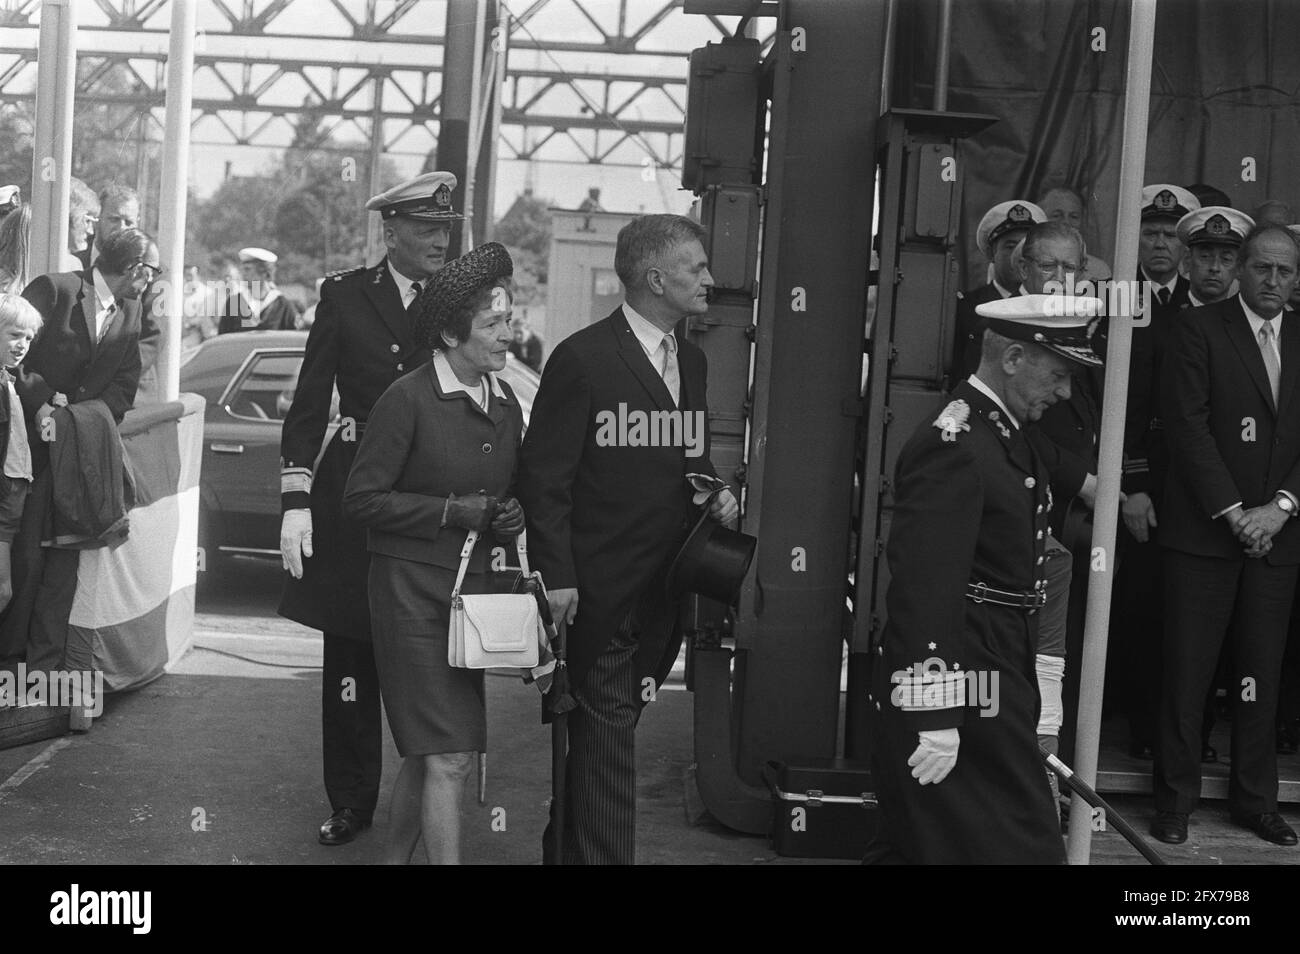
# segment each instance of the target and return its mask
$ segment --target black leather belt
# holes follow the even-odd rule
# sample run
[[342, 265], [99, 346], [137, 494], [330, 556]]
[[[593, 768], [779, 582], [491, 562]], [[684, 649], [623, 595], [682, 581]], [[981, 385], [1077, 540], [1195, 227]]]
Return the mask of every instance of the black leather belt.
[[979, 583], [968, 583], [966, 597], [976, 603], [988, 603], [1033, 611], [1043, 608], [1046, 604], [1047, 596], [1044, 583], [1040, 583], [1038, 588], [1032, 591], [1014, 591], [998, 589], [979, 581]]

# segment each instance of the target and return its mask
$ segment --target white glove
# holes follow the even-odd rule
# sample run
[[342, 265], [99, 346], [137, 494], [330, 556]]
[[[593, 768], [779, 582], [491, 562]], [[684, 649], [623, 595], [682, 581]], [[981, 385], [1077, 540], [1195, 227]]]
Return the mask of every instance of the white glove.
[[908, 765], [912, 767], [912, 775], [921, 785], [941, 783], [956, 765], [960, 739], [957, 727], [939, 730], [923, 731], [919, 733], [919, 745], [909, 758]]
[[715, 496], [710, 503], [709, 512], [713, 519], [722, 524], [729, 524], [738, 516], [739, 510], [738, 504], [730, 489], [725, 489]]
[[313, 556], [312, 541], [312, 519], [310, 509], [289, 509], [283, 514], [280, 540], [283, 568], [289, 571], [295, 579], [301, 579], [303, 575], [303, 559]]

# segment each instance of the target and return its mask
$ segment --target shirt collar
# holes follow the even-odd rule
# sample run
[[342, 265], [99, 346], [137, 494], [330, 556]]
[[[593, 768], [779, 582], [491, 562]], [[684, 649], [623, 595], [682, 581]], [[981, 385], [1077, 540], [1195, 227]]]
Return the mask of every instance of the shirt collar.
[[1280, 320], [1285, 309], [1272, 319], [1264, 319], [1247, 304], [1243, 296], [1239, 294], [1238, 299], [1241, 306], [1247, 317], [1253, 334], [1257, 336], [1266, 320], [1272, 325], [1276, 338], [1280, 328]]
[[1171, 279], [1163, 283], [1156, 283], [1145, 271], [1145, 269], [1140, 267], [1141, 277], [1156, 286], [1157, 290], [1162, 288], [1167, 289], [1173, 294], [1179, 277], [1177, 270]]
[[107, 310], [109, 306], [115, 304], [116, 297], [98, 267], [92, 267], [93, 284], [98, 301], [96, 309], [100, 312]]
[[393, 266], [390, 258], [386, 264], [389, 271], [397, 285], [399, 296], [404, 305], [408, 304], [407, 300], [411, 287], [415, 282], [402, 274]]
[[657, 351], [662, 343], [666, 333], [662, 331], [632, 308], [628, 303], [624, 302], [622, 308], [625, 316], [631, 329], [648, 356], [653, 356]]
[[[479, 395], [478, 388], [464, 385], [456, 376], [445, 354], [441, 351], [436, 351], [432, 360], [438, 379], [439, 388], [445, 397], [457, 391], [464, 392], [477, 402]], [[493, 394], [500, 399], [504, 399], [505, 395], [495, 373], [487, 373]]]
[[1001, 285], [995, 278], [991, 282], [995, 289], [1001, 296], [1004, 300], [1014, 296], [1015, 293]]
[[977, 374], [971, 374], [968, 379], [969, 383], [976, 389], [988, 397], [1003, 411], [1010, 422], [1018, 429], [1020, 428], [1020, 423], [1017, 419], [1009, 410], [1001, 398], [986, 384], [979, 378]]

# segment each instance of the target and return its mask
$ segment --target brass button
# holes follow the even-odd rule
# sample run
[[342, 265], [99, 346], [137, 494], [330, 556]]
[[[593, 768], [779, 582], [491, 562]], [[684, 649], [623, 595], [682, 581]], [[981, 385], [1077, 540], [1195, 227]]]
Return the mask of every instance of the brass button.
[[883, 656], [883, 645], [876, 647], [876, 652], [878, 656]]
[[397, 344], [392, 344], [390, 347], [390, 351], [395, 354], [400, 352], [400, 346]]
[[877, 712], [881, 711], [881, 706], [879, 702], [878, 701], [874, 703], [875, 708]]
[[487, 454], [491, 453], [493, 448], [491, 443], [484, 443], [482, 446], [482, 453]]
[[1038, 556], [1036, 561], [1036, 565], [1042, 565], [1044, 562], [1044, 556]]
[[1027, 477], [1024, 482], [1024, 486], [1029, 489], [1033, 489], [1036, 485], [1036, 480], [1032, 477]]
[[1043, 535], [1043, 531], [1039, 530], [1036, 534], [1036, 539], [1039, 540], [1043, 539], [1044, 533]]
[[1037, 506], [1036, 511], [1035, 510], [1036, 515], [1040, 515], [1044, 512], [1044, 508], [1041, 504]]
[[404, 371], [404, 363], [401, 363], [397, 364], [396, 369], [399, 373]]

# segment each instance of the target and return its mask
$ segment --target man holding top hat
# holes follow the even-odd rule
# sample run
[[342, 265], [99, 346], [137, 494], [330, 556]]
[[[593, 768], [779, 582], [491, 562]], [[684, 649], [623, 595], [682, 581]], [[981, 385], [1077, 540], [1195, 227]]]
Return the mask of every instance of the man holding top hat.
[[[318, 840], [325, 845], [346, 844], [370, 824], [379, 793], [382, 745], [379, 687], [371, 644], [367, 581], [369, 558], [363, 531], [343, 515], [341, 496], [372, 406], [394, 381], [423, 364], [431, 355], [416, 342], [412, 309], [424, 284], [445, 262], [452, 222], [460, 218], [450, 204], [456, 178], [449, 173], [431, 171], [371, 198], [365, 208], [381, 213], [387, 255], [379, 264], [331, 274], [324, 280], [293, 403], [284, 421], [281, 450], [283, 519], [280, 545], [287, 576], [279, 614], [325, 633], [322, 702], [324, 777], [332, 814], [321, 827]], [[338, 389], [340, 425], [321, 456], [332, 413], [332, 392]]]
[[977, 246], [993, 267], [992, 281], [958, 295], [952, 381], [959, 381], [975, 371], [980, 362], [983, 321], [976, 312], [977, 306], [986, 302], [1009, 298], [1016, 294], [1021, 281], [1012, 257], [1016, 248], [1034, 224], [1047, 221], [1047, 216], [1039, 206], [1025, 200], [1016, 199], [997, 204], [982, 217], [977, 229]]
[[987, 320], [979, 369], [952, 392], [952, 401], [912, 436], [897, 458], [895, 505], [887, 552], [892, 578], [886, 598], [888, 617], [877, 652], [870, 699], [878, 721], [873, 767], [880, 804], [880, 825], [866, 861], [928, 864], [1064, 863], [1063, 844], [1035, 734], [1040, 704], [1035, 668], [1038, 622], [1046, 601], [1045, 556], [1051, 500], [1048, 470], [1023, 430], [1049, 407], [1071, 396], [1071, 366], [1101, 364], [1090, 345], [1089, 324], [1101, 307], [1098, 299], [1031, 294], [979, 305], [979, 314]]
[[266, 248], [248, 247], [238, 251], [242, 281], [239, 287], [228, 294], [218, 326], [218, 334], [257, 330], [291, 330], [295, 328], [299, 313], [296, 305], [283, 296], [275, 283], [275, 269], [278, 256]]
[[[624, 407], [633, 413], [675, 416], [687, 413], [707, 422], [705, 354], [679, 336], [675, 328], [686, 316], [705, 314], [713, 281], [702, 242], [704, 228], [687, 217], [663, 214], [636, 217], [618, 233], [614, 267], [625, 289], [625, 303], [606, 318], [558, 343], [545, 369], [522, 448], [517, 493], [527, 519], [533, 564], [544, 576], [555, 622], [568, 621], [568, 662], [577, 708], [570, 712], [564, 862], [571, 864], [631, 864], [635, 862], [636, 794], [635, 729], [642, 710], [669, 671], [678, 649], [673, 637], [678, 599], [668, 593], [670, 564], [698, 516], [693, 505], [709, 499], [708, 511], [717, 522], [728, 523], [739, 511], [731, 490], [718, 488], [706, 435], [701, 454], [691, 456], [684, 445], [605, 440], [595, 421]], [[544, 841], [544, 859], [556, 862], [551, 827]]]

